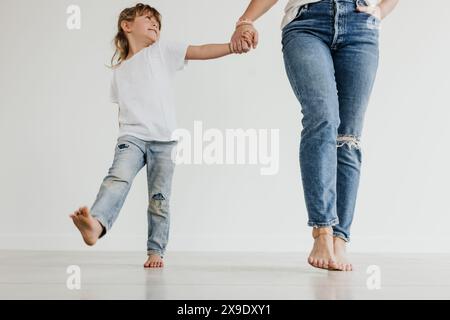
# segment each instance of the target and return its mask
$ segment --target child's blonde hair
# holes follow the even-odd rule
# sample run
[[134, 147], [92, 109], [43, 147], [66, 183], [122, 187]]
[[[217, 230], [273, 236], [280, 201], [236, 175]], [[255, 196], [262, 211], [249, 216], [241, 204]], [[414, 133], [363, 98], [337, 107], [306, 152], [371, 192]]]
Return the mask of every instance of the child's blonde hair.
[[143, 15], [149, 13], [155, 17], [158, 22], [160, 30], [161, 28], [161, 14], [154, 8], [149, 5], [141, 3], [137, 3], [134, 7], [126, 8], [120, 13], [117, 26], [118, 26], [118, 31], [113, 41], [115, 46], [115, 51], [112, 57], [111, 62], [111, 67], [119, 66], [121, 62], [125, 60], [129, 53], [129, 43], [125, 33], [120, 25], [124, 21], [133, 22], [135, 18]]

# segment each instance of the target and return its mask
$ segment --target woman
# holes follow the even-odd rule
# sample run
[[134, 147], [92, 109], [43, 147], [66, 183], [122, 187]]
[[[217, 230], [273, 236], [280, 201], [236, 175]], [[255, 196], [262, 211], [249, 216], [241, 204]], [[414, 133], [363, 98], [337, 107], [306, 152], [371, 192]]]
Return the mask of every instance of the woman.
[[[308, 213], [308, 225], [313, 227], [314, 244], [308, 259], [309, 264], [318, 268], [347, 271], [353, 270], [346, 254], [346, 243], [350, 241], [350, 229], [353, 218], [359, 181], [362, 156], [360, 142], [363, 126], [364, 117], [375, 78], [378, 64], [378, 43], [380, 22], [395, 8], [399, 0], [381, 0], [374, 4], [366, 0], [290, 0], [285, 9], [285, 14], [282, 24], [282, 48], [286, 72], [293, 90], [301, 106], [303, 128], [301, 133], [300, 150], [300, 166], [305, 200]], [[252, 0], [244, 13], [238, 21], [231, 40], [233, 50], [238, 53], [246, 52], [257, 46], [258, 34], [252, 23], [270, 9], [278, 0]]]

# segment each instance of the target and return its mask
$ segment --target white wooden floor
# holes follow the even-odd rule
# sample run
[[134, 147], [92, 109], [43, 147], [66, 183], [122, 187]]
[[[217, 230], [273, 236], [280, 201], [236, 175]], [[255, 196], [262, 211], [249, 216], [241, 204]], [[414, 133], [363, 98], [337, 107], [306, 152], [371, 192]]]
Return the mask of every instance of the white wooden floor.
[[[315, 269], [306, 264], [306, 253], [201, 253], [169, 252], [165, 258], [166, 267], [161, 270], [144, 269], [142, 265], [145, 259], [145, 253], [8, 251], [0, 251], [0, 299], [215, 299], [395, 299], [450, 299], [450, 254], [352, 254], [356, 271], [350, 272], [332, 272]], [[67, 274], [67, 268], [71, 265], [79, 266], [81, 289], [68, 289], [67, 282], [74, 284], [77, 277], [76, 273]]]

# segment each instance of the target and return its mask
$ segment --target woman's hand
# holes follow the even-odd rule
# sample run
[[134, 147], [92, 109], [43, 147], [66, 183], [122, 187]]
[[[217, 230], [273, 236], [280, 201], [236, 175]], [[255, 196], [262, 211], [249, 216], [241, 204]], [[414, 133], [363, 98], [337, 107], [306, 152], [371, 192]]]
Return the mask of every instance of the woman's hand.
[[251, 50], [256, 48], [258, 43], [258, 32], [252, 24], [243, 24], [245, 25], [238, 26], [235, 30], [231, 39], [231, 46], [234, 53], [245, 53]]
[[276, 4], [278, 0], [251, 0], [248, 6], [245, 11], [238, 20], [235, 30], [230, 42], [232, 49], [234, 53], [242, 53], [247, 52], [251, 50], [251, 48], [255, 49], [258, 44], [258, 31], [254, 28], [253, 23], [255, 21], [269, 10]]
[[381, 20], [388, 16], [395, 8], [399, 2], [399, 0], [380, 0], [376, 6], [357, 6], [357, 11], [361, 12], [365, 12], [370, 14]]
[[367, 13], [379, 19], [380, 20], [382, 20], [382, 13], [381, 9], [379, 5], [375, 5], [377, 6], [357, 6], [357, 11]]

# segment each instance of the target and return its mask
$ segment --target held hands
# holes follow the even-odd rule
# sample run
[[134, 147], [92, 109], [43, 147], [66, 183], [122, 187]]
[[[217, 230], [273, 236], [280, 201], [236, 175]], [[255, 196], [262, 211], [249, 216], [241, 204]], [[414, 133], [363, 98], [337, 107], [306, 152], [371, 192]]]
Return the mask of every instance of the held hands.
[[255, 49], [258, 43], [258, 31], [254, 27], [252, 21], [243, 19], [240, 19], [236, 25], [236, 28], [232, 36], [230, 43], [230, 49], [232, 53], [240, 54], [249, 52], [252, 48]]

